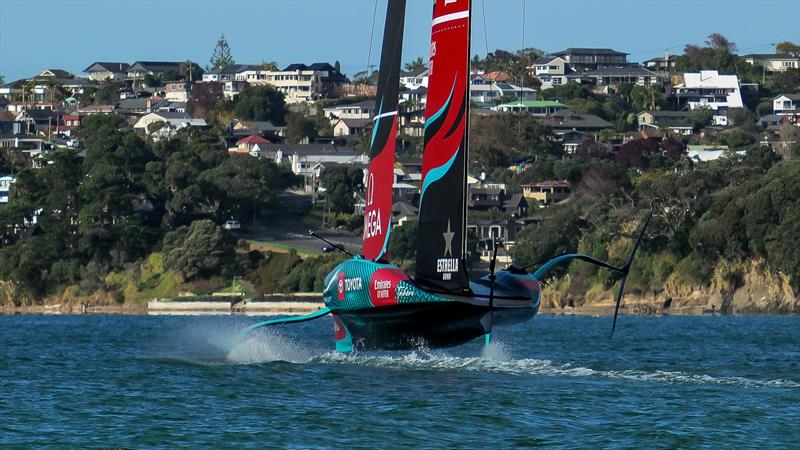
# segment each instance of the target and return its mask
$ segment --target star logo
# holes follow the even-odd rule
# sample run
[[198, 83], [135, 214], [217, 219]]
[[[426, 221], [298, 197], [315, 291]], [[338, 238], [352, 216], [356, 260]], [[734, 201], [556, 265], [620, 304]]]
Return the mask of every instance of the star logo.
[[451, 231], [451, 224], [449, 219], [448, 222], [447, 231], [443, 233], [443, 238], [445, 242], [445, 246], [444, 255], [452, 257], [452, 242], [455, 233]]

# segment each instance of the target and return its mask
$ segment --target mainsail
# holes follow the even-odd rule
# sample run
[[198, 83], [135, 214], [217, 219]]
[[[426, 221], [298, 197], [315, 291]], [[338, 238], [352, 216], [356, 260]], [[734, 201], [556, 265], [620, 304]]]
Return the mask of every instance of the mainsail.
[[469, 102], [469, 51], [470, 29], [470, 0], [436, 0], [434, 4], [429, 67], [429, 82], [425, 116], [422, 185], [420, 199], [415, 280], [421, 285], [436, 291], [455, 294], [464, 293], [468, 288], [468, 280], [464, 260], [466, 249], [466, 202], [467, 126]]
[[376, 103], [376, 115], [374, 119], [370, 150], [370, 160], [365, 191], [366, 206], [365, 211], [363, 241], [363, 254], [366, 259], [377, 260], [383, 257], [387, 250], [390, 231], [390, 222], [392, 203], [392, 187], [394, 179], [394, 168], [398, 113], [399, 77], [402, 49], [405, 7], [405, 0], [390, 0], [388, 5], [380, 65]]

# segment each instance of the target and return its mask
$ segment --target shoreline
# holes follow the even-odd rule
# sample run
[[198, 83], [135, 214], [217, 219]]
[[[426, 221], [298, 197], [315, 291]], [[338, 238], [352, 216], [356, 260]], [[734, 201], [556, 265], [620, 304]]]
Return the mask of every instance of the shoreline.
[[[299, 296], [282, 296], [269, 300], [246, 300], [237, 302], [221, 301], [203, 301], [155, 300], [146, 304], [126, 305], [80, 305], [60, 304], [50, 305], [4, 306], [0, 307], [0, 316], [19, 315], [98, 315], [205, 316], [225, 316], [229, 315], [246, 316], [287, 316], [308, 314], [324, 307], [323, 301], [304, 301], [303, 297], [314, 297], [313, 293]], [[619, 310], [620, 315], [649, 317], [672, 316], [717, 316], [721, 315], [742, 316], [798, 316], [791, 313], [767, 312], [722, 314], [719, 310], [711, 310], [698, 306], [693, 306], [659, 309], [647, 308], [635, 303], [624, 305]], [[606, 304], [589, 305], [559, 308], [542, 307], [536, 315], [543, 315], [609, 317], [614, 314], [614, 306]]]

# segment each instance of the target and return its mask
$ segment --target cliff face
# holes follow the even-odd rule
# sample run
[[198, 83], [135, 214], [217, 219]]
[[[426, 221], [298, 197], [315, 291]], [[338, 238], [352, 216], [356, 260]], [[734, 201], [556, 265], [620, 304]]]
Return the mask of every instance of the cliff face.
[[[624, 297], [622, 309], [627, 313], [650, 314], [667, 314], [671, 313], [688, 314], [716, 313], [731, 314], [800, 314], [800, 293], [791, 286], [790, 277], [781, 273], [775, 274], [767, 271], [762, 260], [738, 263], [722, 263], [714, 270], [714, 277], [707, 286], [692, 286], [668, 281], [660, 291], [650, 292], [640, 292], [628, 291]], [[555, 311], [571, 307], [580, 308], [602, 313], [603, 308], [613, 308], [617, 284], [608, 289], [597, 287], [590, 288], [583, 296], [570, 291], [569, 278], [554, 283], [544, 289], [542, 308]]]

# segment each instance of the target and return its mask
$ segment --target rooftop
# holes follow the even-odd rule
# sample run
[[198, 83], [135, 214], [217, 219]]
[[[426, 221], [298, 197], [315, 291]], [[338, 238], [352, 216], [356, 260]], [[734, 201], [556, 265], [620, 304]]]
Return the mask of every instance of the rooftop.
[[620, 52], [612, 49], [606, 48], [568, 48], [562, 51], [553, 53], [553, 56], [560, 56], [576, 54], [589, 55], [629, 55], [626, 53]]

